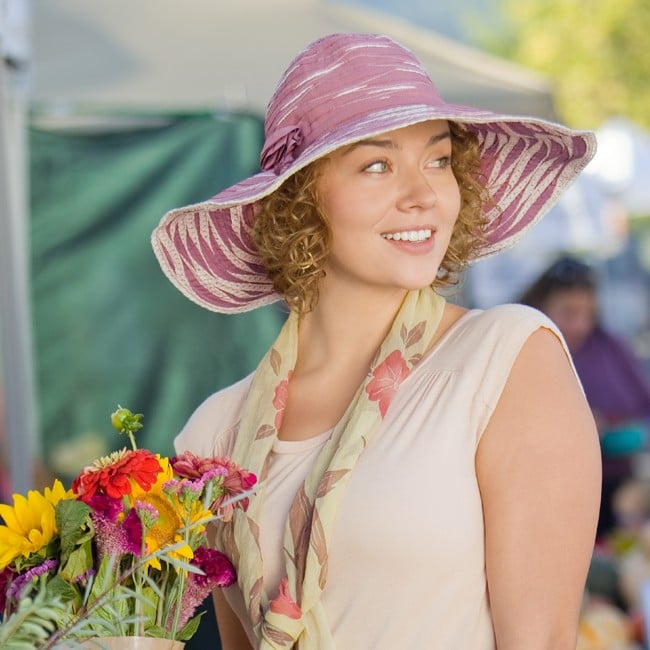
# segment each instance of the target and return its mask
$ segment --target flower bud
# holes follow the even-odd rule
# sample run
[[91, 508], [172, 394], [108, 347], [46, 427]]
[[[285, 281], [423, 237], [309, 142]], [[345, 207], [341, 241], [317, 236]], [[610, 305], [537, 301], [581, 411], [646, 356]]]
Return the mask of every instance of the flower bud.
[[111, 414], [111, 423], [114, 428], [121, 433], [132, 434], [142, 428], [140, 421], [143, 416], [142, 414], [134, 414], [128, 409], [118, 406], [117, 410]]

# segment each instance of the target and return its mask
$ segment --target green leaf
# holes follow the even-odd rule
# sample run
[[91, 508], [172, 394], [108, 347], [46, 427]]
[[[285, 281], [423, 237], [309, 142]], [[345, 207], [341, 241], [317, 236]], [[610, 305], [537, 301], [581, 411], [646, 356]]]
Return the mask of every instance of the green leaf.
[[114, 556], [104, 555], [101, 560], [92, 584], [88, 601], [90, 603], [97, 599], [100, 595], [110, 589], [114, 582], [114, 575], [117, 563], [117, 559]]
[[201, 618], [205, 612], [202, 612], [197, 615], [189, 620], [185, 625], [176, 635], [176, 640], [183, 641], [188, 641], [193, 637], [197, 630], [199, 626]]
[[167, 634], [166, 630], [160, 626], [154, 625], [147, 629], [147, 636], [158, 638], [166, 638]]
[[47, 582], [47, 591], [50, 596], [60, 598], [60, 600], [66, 603], [72, 603], [76, 610], [81, 604], [81, 594], [78, 587], [75, 586], [66, 581], [61, 575], [56, 575]]
[[35, 646], [33, 642], [23, 641], [18, 640], [18, 641], [11, 640], [1, 646], [5, 650], [34, 650]]
[[65, 563], [60, 572], [65, 580], [72, 581], [87, 573], [88, 570], [93, 567], [93, 559], [91, 543], [87, 541], [77, 548], [71, 551]]
[[151, 588], [144, 588], [142, 591], [142, 598], [138, 599], [142, 602], [144, 609], [143, 613], [147, 621], [155, 621], [159, 597]]
[[62, 552], [64, 557], [71, 552], [74, 547], [79, 544], [82, 538], [87, 537], [90, 518], [91, 508], [84, 503], [75, 499], [64, 499], [59, 501], [55, 508], [55, 515], [57, 527], [60, 532]]

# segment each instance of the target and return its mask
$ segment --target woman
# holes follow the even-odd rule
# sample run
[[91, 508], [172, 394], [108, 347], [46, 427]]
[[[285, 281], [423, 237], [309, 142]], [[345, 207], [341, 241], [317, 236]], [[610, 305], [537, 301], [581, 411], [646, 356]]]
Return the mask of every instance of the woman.
[[165, 273], [189, 298], [214, 311], [239, 312], [283, 298], [291, 310], [286, 325], [253, 376], [208, 398], [195, 412], [175, 443], [200, 455], [226, 452], [265, 481], [246, 513], [219, 527], [216, 540], [237, 566], [238, 585], [214, 596], [223, 648], [353, 648], [574, 649], [579, 606], [594, 535], [599, 483], [598, 448], [593, 423], [557, 329], [538, 312], [518, 305], [471, 312], [446, 303], [434, 289], [452, 283], [467, 262], [509, 246], [542, 215], [593, 154], [594, 137], [536, 120], [510, 117], [444, 103], [418, 60], [390, 38], [364, 34], [334, 34], [310, 44], [289, 66], [268, 106], [260, 172], [204, 203], [168, 212], [153, 235], [154, 249]]

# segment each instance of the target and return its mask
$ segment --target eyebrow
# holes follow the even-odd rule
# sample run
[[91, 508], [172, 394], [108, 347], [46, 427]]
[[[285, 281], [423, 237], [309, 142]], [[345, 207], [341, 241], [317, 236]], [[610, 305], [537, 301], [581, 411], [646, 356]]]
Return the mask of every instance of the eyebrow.
[[[344, 148], [342, 152], [345, 156], [361, 146], [372, 146], [389, 149], [400, 149], [399, 145], [390, 139], [381, 140], [379, 139], [368, 138], [351, 144]], [[443, 140], [451, 138], [451, 131], [446, 131], [432, 135], [427, 143], [426, 147], [432, 146]]]

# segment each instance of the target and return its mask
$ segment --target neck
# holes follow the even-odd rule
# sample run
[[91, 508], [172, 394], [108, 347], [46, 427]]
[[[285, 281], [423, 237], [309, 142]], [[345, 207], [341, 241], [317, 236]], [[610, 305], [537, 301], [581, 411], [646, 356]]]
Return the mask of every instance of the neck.
[[328, 366], [347, 365], [360, 361], [369, 363], [379, 346], [386, 336], [406, 294], [406, 290], [398, 290], [388, 293], [384, 289], [375, 293], [366, 291], [362, 293], [349, 290], [345, 292], [322, 292], [314, 310], [304, 315], [301, 320], [299, 341], [298, 364], [304, 371]]

